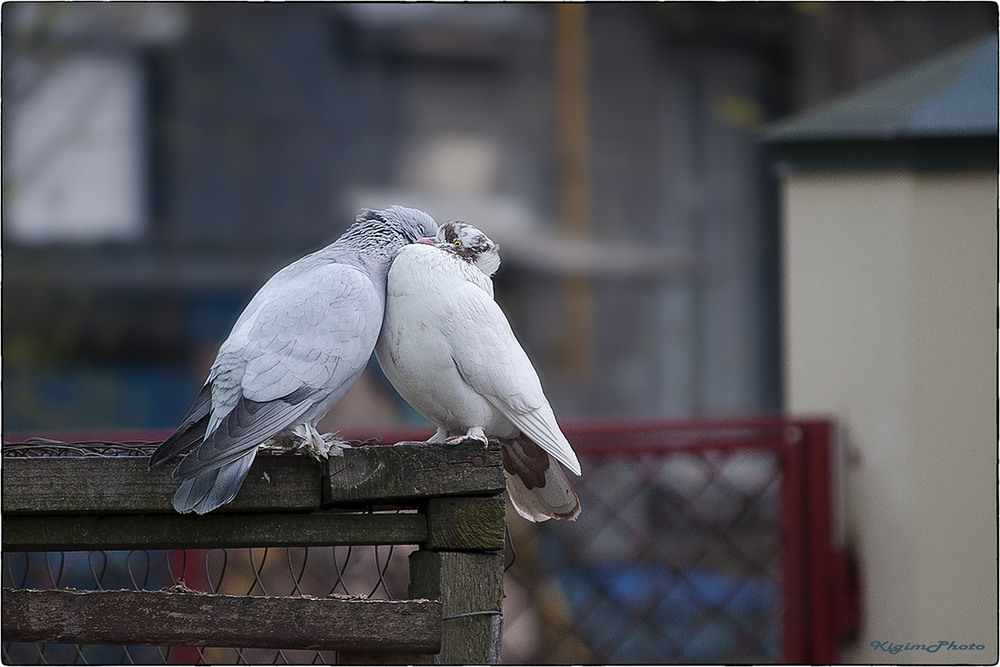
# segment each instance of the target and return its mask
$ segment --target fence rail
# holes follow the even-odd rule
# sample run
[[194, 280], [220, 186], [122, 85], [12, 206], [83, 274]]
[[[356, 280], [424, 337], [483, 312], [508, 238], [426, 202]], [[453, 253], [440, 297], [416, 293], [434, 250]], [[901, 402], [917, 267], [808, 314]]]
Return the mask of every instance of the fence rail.
[[[205, 593], [187, 590], [134, 591], [18, 590], [4, 590], [3, 636], [8, 641], [75, 643], [176, 645], [181, 646], [221, 644], [250, 648], [288, 648], [381, 651], [437, 652], [440, 648], [442, 615], [440, 601], [412, 600], [401, 601], [229, 595]], [[205, 633], [206, 618], [211, 620], [211, 633]]]
[[418, 545], [410, 556], [407, 600], [380, 600], [254, 595], [238, 596], [182, 589], [94, 591], [3, 589], [3, 631], [5, 640], [91, 644], [143, 644], [161, 646], [216, 646], [331, 649], [346, 651], [354, 662], [379, 653], [379, 661], [470, 663], [499, 662], [504, 536], [504, 479], [498, 445], [401, 443], [393, 446], [355, 447], [323, 464], [299, 455], [259, 455], [234, 502], [206, 516], [175, 514], [169, 502], [175, 487], [168, 470], [147, 471], [145, 455], [87, 455], [95, 452], [79, 445], [57, 454], [58, 444], [49, 445], [49, 457], [24, 446], [3, 459], [3, 552], [62, 551], [344, 545]]

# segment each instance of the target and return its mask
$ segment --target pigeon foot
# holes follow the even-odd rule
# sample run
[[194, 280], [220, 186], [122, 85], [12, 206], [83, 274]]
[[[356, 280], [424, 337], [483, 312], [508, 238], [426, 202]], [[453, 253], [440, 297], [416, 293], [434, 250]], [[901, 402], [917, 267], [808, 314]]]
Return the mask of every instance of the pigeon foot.
[[448, 437], [443, 441], [448, 444], [462, 444], [468, 442], [477, 442], [481, 444], [485, 447], [488, 446], [488, 438], [482, 428], [478, 427], [474, 427], [469, 429], [465, 435]]
[[309, 424], [301, 424], [292, 429], [296, 440], [295, 448], [302, 450], [317, 460], [323, 460], [331, 456], [342, 456], [345, 442], [334, 434], [319, 434], [315, 427]]
[[350, 444], [338, 436], [334, 433], [325, 433], [320, 436], [327, 450], [327, 456], [343, 456], [344, 449]]

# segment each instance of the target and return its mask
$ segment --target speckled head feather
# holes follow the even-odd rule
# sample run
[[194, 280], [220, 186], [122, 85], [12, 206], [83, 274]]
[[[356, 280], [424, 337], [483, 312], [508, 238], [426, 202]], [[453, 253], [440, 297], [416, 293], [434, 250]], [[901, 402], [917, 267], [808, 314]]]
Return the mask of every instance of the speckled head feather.
[[498, 245], [477, 228], [463, 221], [450, 221], [440, 226], [435, 237], [435, 246], [457, 256], [466, 261], [475, 264], [486, 276], [492, 276], [498, 269], [501, 263]]
[[432, 217], [420, 210], [397, 205], [393, 205], [384, 210], [362, 209], [355, 221], [335, 244], [351, 246], [361, 249], [383, 249], [393, 255], [401, 246], [415, 241], [420, 238], [433, 237], [439, 228]]

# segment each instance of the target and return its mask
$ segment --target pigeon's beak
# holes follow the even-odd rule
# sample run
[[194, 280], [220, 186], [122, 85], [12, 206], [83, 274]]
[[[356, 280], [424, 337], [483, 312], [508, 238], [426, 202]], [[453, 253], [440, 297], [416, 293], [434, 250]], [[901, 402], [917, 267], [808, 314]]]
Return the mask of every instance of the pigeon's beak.
[[423, 237], [416, 240], [416, 243], [426, 244], [431, 245], [435, 245], [435, 239], [432, 237]]

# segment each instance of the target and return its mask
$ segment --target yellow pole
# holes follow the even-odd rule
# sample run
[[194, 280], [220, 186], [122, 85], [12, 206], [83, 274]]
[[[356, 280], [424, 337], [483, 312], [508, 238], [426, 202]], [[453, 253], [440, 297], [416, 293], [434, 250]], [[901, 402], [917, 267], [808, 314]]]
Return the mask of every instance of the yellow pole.
[[[587, 79], [587, 6], [583, 3], [560, 3], [555, 5], [556, 96], [559, 179], [559, 209], [561, 230], [571, 238], [587, 238], [590, 229], [589, 146]], [[571, 275], [564, 278], [562, 288], [566, 310], [561, 357], [563, 367], [581, 379], [588, 379], [591, 372], [592, 328], [593, 306], [589, 282], [585, 275]]]

